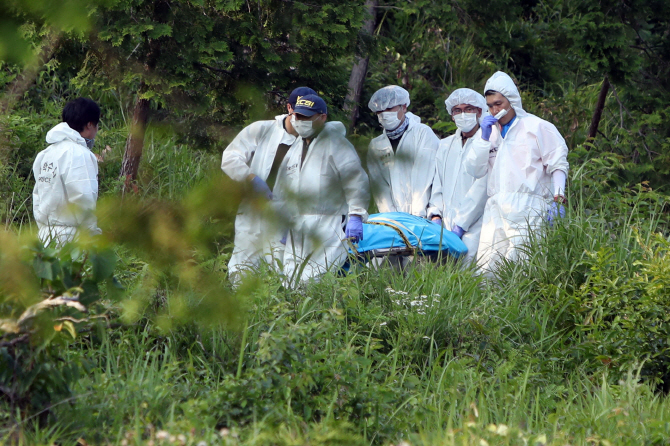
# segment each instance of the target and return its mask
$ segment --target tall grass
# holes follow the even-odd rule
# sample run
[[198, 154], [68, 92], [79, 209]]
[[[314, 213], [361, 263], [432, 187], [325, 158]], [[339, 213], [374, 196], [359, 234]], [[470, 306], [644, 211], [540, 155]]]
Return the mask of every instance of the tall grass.
[[[579, 318], [579, 298], [603, 268], [615, 266], [620, 281], [639, 276], [640, 262], [649, 261], [645, 247], [668, 228], [664, 196], [644, 188], [612, 190], [616, 165], [606, 158], [594, 158], [572, 171], [567, 218], [531, 238], [525, 261], [504, 265], [491, 281], [460, 265], [417, 262], [402, 273], [389, 269], [361, 270], [342, 278], [330, 275], [296, 290], [284, 288], [280, 277], [265, 270], [234, 291], [225, 286], [225, 253], [217, 258], [197, 258], [200, 267], [219, 275], [223, 294], [234, 293], [245, 315], [240, 326], [194, 322], [179, 327], [154, 323], [151, 317], [130, 318], [133, 322], [111, 328], [103, 324], [84, 334], [63, 353], [62, 361], [83, 361], [88, 367], [67, 401], [54, 401], [44, 425], [22, 414], [3, 414], [1, 435], [19, 444], [73, 444], [79, 437], [88, 444], [237, 444], [254, 445], [361, 444], [472, 445], [495, 444], [663, 444], [667, 441], [670, 417], [667, 399], [645, 371], [648, 363], [662, 361], [662, 357], [640, 358], [641, 362], [608, 362], [588, 349], [595, 344]], [[218, 154], [197, 153], [177, 143], [173, 137], [157, 130], [148, 132], [142, 168], [142, 198], [178, 199], [209, 175], [218, 164]], [[159, 308], [165, 318], [176, 317], [182, 309], [170, 307], [172, 289], [159, 280], [147, 283], [141, 278], [152, 270], [151, 259], [138, 259], [128, 250], [117, 248], [121, 261], [117, 276], [131, 292], [136, 286], [152, 296], [148, 310]], [[119, 143], [102, 166], [105, 175], [115, 171], [123, 153]], [[105, 194], [114, 195], [119, 184], [105, 176]], [[608, 251], [608, 264], [599, 265], [597, 254]], [[613, 286], [612, 300], [621, 299]]]

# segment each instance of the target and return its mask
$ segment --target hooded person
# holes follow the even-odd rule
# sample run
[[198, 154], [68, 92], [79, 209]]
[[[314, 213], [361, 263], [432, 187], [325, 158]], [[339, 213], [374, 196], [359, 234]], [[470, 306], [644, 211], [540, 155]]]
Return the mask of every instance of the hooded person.
[[437, 154], [429, 208], [431, 212], [428, 217], [436, 224], [443, 224], [445, 228], [457, 234], [469, 249], [465, 260], [469, 263], [475, 260], [480, 238], [484, 209], [487, 199], [487, 175], [477, 179], [468, 173], [465, 166], [466, 155], [473, 148], [473, 142], [480, 138], [479, 118], [488, 113], [486, 102], [482, 95], [471, 89], [461, 88], [452, 92], [445, 102], [446, 108], [457, 126], [455, 134], [441, 140]]
[[339, 122], [327, 122], [327, 107], [323, 99], [315, 95], [307, 95], [297, 101], [292, 118], [293, 126], [299, 135], [286, 157], [278, 175], [276, 189], [283, 213], [289, 214], [290, 226], [286, 239], [283, 259], [284, 273], [289, 283], [293, 284], [315, 278], [330, 270], [338, 270], [347, 259], [347, 239], [356, 244], [363, 236], [363, 223], [367, 218], [367, 208], [370, 198], [368, 177], [353, 146], [347, 139], [344, 125]]
[[367, 161], [373, 196], [379, 212], [403, 212], [426, 218], [432, 212], [428, 210], [432, 183], [432, 176], [439, 140], [430, 127], [422, 123], [420, 118], [407, 111], [410, 101], [409, 93], [400, 86], [387, 86], [374, 93], [368, 104], [371, 111], [375, 113], [383, 129], [383, 133], [371, 141], [368, 148]]
[[98, 164], [95, 154], [91, 151], [100, 121], [100, 107], [89, 98], [78, 98], [65, 105], [62, 114], [62, 121], [47, 133], [46, 142], [50, 145], [38, 154], [33, 165], [33, 172], [36, 182], [33, 192], [33, 211], [40, 239], [46, 246], [54, 243], [57, 247], [74, 240], [83, 232], [93, 235], [101, 234], [95, 214], [98, 191]]
[[259, 202], [273, 200], [272, 191], [279, 168], [290, 147], [295, 141], [297, 135], [291, 123], [291, 115], [297, 101], [303, 96], [316, 93], [309, 87], [300, 87], [293, 90], [288, 99], [287, 114], [276, 116], [274, 120], [257, 121], [244, 128], [223, 151], [221, 169], [232, 179], [249, 187], [253, 193], [246, 196], [240, 204], [235, 222], [235, 233], [233, 253], [228, 264], [229, 276], [233, 282], [237, 281], [241, 272], [258, 266], [261, 260], [274, 261], [283, 248], [277, 243], [281, 237], [276, 227], [276, 222], [271, 218], [269, 206], [259, 206]]
[[566, 178], [569, 166], [567, 160], [568, 149], [564, 139], [553, 124], [526, 112], [523, 108], [519, 91], [511, 78], [503, 72], [496, 72], [485, 84], [485, 96], [491, 116], [485, 116], [481, 121], [481, 132], [466, 159], [466, 166], [470, 174], [477, 178], [481, 178], [488, 174], [487, 192], [489, 197], [485, 208], [479, 247], [479, 264], [488, 275], [495, 270], [497, 263], [504, 259], [514, 261], [523, 257], [521, 246], [527, 243], [529, 231], [536, 230], [545, 218], [550, 222], [564, 213], [563, 207]]

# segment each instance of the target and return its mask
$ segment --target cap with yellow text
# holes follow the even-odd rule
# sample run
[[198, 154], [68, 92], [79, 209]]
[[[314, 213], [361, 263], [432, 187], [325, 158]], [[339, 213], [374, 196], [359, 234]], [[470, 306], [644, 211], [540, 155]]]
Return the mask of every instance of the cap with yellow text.
[[324, 100], [318, 96], [314, 94], [310, 94], [302, 97], [296, 101], [296, 105], [294, 107], [294, 112], [301, 115], [306, 116], [312, 116], [316, 114], [327, 114], [327, 108], [326, 104]]
[[298, 87], [292, 91], [288, 99], [288, 103], [294, 108], [296, 105], [297, 100], [304, 96], [309, 95], [317, 95], [316, 91], [308, 87]]

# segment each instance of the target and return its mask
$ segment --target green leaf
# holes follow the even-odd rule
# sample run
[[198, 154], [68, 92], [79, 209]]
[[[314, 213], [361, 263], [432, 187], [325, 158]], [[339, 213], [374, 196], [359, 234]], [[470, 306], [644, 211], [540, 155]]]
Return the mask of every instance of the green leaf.
[[90, 259], [93, 269], [93, 280], [98, 283], [102, 282], [108, 278], [112, 277], [117, 260], [116, 254], [110, 250], [106, 250], [98, 252], [92, 254]]
[[49, 280], [49, 281], [53, 280], [53, 270], [51, 262], [45, 261], [40, 257], [36, 257], [33, 261], [33, 267], [37, 276], [42, 279]]

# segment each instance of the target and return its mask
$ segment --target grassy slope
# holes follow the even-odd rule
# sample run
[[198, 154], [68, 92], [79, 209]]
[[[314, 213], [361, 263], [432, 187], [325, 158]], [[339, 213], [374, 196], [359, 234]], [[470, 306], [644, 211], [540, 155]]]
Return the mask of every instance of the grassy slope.
[[[268, 274], [238, 292], [248, 318], [237, 328], [215, 328], [195, 323], [167, 332], [144, 320], [134, 325], [95, 332], [72, 345], [64, 359], [85, 358], [91, 368], [77, 384], [72, 399], [54, 407], [49, 425], [38, 428], [25, 420], [22, 444], [70, 444], [80, 436], [90, 443], [165, 444], [351, 444], [388, 443], [482, 445], [487, 444], [663, 444], [670, 431], [670, 414], [667, 399], [654, 393], [653, 382], [639, 380], [640, 369], [630, 362], [605, 363], [583, 346], [592, 342], [572, 317], [576, 297], [599, 268], [614, 265], [623, 278], [636, 276], [644, 251], [635, 235], [647, 244], [655, 231], [665, 228], [651, 193], [638, 195], [627, 192], [606, 195], [599, 180], [608, 167], [594, 164], [576, 169], [572, 176], [572, 208], [566, 220], [529, 247], [529, 262], [504, 267], [497, 283], [486, 283], [472, 273], [451, 265], [418, 265], [403, 273], [365, 271], [345, 278], [326, 277], [319, 283], [298, 291], [285, 290], [276, 276]], [[151, 194], [174, 198], [199, 180], [216, 160], [214, 155], [193, 156], [166, 140], [150, 143], [144, 162]], [[119, 273], [132, 294], [142, 263], [120, 248], [123, 265]], [[207, 264], [225, 278], [225, 253]], [[593, 260], [593, 254], [605, 250], [612, 254], [606, 266]]]

